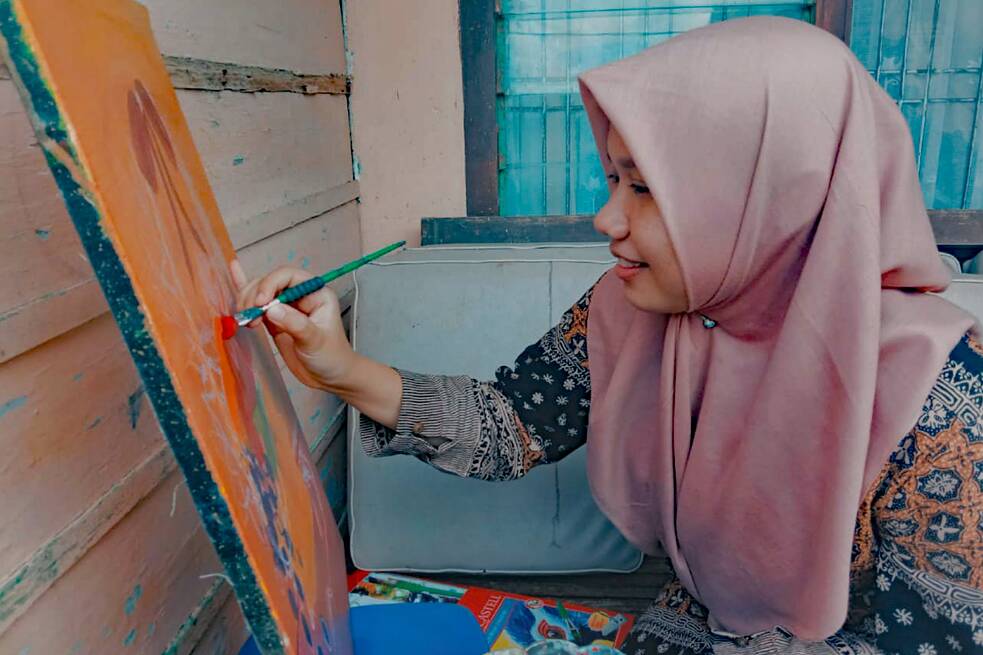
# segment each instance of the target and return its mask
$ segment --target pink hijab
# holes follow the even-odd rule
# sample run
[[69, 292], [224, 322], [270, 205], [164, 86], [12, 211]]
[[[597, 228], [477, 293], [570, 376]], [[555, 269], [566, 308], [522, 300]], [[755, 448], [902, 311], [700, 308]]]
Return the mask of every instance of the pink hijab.
[[[795, 20], [762, 17], [720, 23], [683, 34], [630, 58], [587, 72], [581, 78], [581, 92], [601, 154], [611, 123], [617, 127], [663, 213], [687, 289], [690, 314], [662, 315], [639, 311], [625, 301], [619, 279], [607, 274], [594, 290], [588, 324], [592, 394], [588, 447], [590, 483], [598, 504], [630, 541], [651, 554], [663, 546], [684, 586], [709, 608], [713, 628], [743, 635], [782, 626], [802, 639], [819, 640], [837, 632], [846, 618], [852, 540], [859, 503], [901, 438], [912, 426], [949, 352], [974, 320], [951, 303], [923, 292], [944, 290], [950, 278], [937, 253], [916, 174], [910, 132], [899, 111], [844, 44], [825, 31]], [[700, 313], [719, 322], [713, 329], [705, 328]]]

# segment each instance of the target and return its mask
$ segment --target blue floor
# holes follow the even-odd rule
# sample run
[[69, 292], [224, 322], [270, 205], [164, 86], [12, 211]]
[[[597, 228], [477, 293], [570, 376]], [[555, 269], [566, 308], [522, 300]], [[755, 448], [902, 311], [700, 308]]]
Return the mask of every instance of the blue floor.
[[[350, 609], [350, 622], [355, 655], [392, 655], [402, 653], [417, 655], [485, 655], [488, 645], [485, 637], [473, 614], [467, 609], [459, 605], [427, 603], [423, 604], [399, 603], [358, 607]], [[251, 637], [240, 651], [239, 655], [262, 655]]]

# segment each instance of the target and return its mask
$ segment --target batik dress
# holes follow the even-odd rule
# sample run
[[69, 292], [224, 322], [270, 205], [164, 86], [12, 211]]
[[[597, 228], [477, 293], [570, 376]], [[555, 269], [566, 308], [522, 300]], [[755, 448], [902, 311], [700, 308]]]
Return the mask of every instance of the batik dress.
[[[623, 650], [629, 655], [788, 654], [869, 655], [874, 653], [924, 655], [983, 653], [983, 347], [975, 334], [966, 334], [953, 349], [928, 398], [916, 426], [902, 438], [859, 508], [853, 551], [849, 616], [841, 631], [820, 643], [804, 643], [780, 629], [739, 637], [714, 634], [707, 625], [707, 610], [674, 579], [653, 593], [654, 601], [639, 617]], [[436, 376], [400, 371], [404, 395], [395, 431], [363, 417], [360, 426], [361, 445], [370, 456], [410, 454], [449, 474], [495, 481], [520, 478], [534, 466], [555, 463], [585, 443], [591, 399], [587, 323], [591, 294], [589, 290], [541, 340], [525, 349], [512, 366], [499, 368], [493, 381], [480, 381], [464, 376]]]

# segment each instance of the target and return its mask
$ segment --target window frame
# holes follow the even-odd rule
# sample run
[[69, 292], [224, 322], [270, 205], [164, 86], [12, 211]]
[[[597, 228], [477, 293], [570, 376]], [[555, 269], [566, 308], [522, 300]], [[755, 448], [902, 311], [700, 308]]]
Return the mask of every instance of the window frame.
[[[510, 217], [499, 216], [498, 166], [499, 160], [496, 102], [500, 86], [497, 71], [497, 50], [496, 19], [501, 13], [501, 0], [459, 0], [460, 44], [462, 67], [465, 155], [466, 217], [424, 218], [421, 224], [422, 245], [466, 243], [578, 242], [603, 240], [591, 227], [592, 217], [588, 215]], [[983, 210], [944, 209], [928, 211], [939, 246], [965, 255], [967, 247], [975, 251], [983, 242]], [[815, 0], [816, 24], [849, 44], [853, 0]]]

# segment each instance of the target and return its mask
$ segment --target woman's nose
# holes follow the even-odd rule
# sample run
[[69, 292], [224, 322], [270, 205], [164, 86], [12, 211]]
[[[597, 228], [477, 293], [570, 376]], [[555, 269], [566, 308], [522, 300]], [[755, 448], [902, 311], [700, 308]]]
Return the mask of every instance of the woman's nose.
[[596, 213], [594, 220], [594, 226], [597, 231], [605, 235], [612, 240], [621, 240], [627, 237], [629, 233], [628, 221], [620, 202], [616, 199], [617, 193], [617, 189], [615, 189], [607, 203]]

